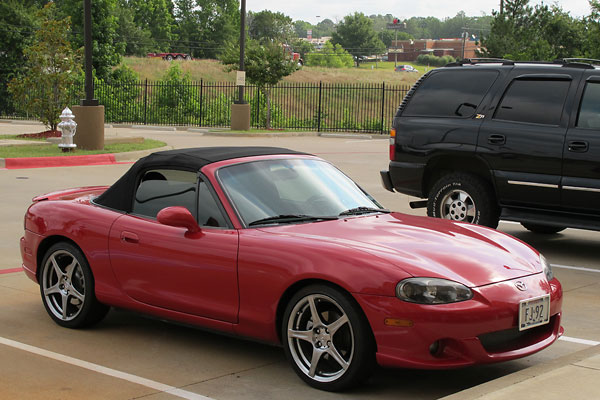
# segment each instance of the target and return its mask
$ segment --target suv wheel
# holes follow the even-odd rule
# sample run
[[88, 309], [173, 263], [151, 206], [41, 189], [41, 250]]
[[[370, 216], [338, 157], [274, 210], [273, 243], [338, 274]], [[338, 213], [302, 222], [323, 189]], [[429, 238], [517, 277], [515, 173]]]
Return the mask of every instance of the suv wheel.
[[487, 183], [477, 176], [465, 173], [453, 173], [441, 177], [432, 187], [428, 201], [427, 213], [429, 217], [434, 217], [472, 223], [487, 226], [493, 228], [497, 227], [499, 219], [499, 212], [491, 189]]
[[554, 234], [566, 229], [566, 227], [558, 226], [544, 225], [528, 223], [521, 223], [522, 226], [528, 230], [535, 233], [546, 234]]

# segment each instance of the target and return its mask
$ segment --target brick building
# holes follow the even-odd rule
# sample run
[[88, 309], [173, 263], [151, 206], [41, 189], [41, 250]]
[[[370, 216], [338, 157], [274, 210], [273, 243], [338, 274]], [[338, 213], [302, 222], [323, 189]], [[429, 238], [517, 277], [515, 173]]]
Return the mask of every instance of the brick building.
[[475, 40], [464, 40], [464, 52], [463, 49], [463, 38], [451, 38], [449, 39], [432, 39], [404, 40], [392, 41], [392, 44], [388, 51], [388, 61], [415, 61], [420, 54], [429, 54], [437, 56], [442, 56], [449, 55], [457, 59], [468, 58], [473, 58], [477, 57], [476, 51], [481, 48]]

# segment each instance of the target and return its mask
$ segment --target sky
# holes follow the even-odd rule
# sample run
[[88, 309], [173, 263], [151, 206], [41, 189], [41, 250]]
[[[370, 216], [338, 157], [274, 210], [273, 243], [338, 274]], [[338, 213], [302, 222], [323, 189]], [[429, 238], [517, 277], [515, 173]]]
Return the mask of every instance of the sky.
[[[266, 9], [275, 12], [279, 11], [295, 20], [303, 20], [315, 24], [324, 19], [328, 18], [335, 22], [342, 21], [344, 17], [357, 11], [366, 15], [379, 14], [391, 14], [401, 19], [413, 17], [423, 17], [432, 16], [442, 19], [455, 16], [461, 10], [465, 12], [467, 16], [474, 16], [491, 15], [492, 10], [498, 10], [500, 6], [500, 0], [461, 0], [457, 1], [439, 0], [370, 0], [366, 1], [350, 0], [294, 0], [290, 1], [274, 0], [246, 0], [246, 6], [248, 11], [258, 12]], [[559, 1], [544, 1], [547, 5], [556, 4], [575, 17], [590, 15], [590, 9], [588, 0], [563, 0]], [[538, 0], [530, 0], [530, 5], [533, 6], [543, 2]]]

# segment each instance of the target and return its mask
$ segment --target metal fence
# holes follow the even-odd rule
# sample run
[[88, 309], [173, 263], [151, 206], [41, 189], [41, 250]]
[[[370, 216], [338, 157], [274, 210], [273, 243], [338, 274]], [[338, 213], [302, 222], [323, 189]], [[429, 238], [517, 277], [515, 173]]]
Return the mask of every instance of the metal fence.
[[[292, 83], [282, 83], [268, 88], [271, 105], [271, 128], [284, 130], [374, 132], [383, 133], [389, 131], [395, 111], [410, 87], [404, 85], [374, 84]], [[105, 123], [117, 123], [158, 125], [177, 125], [211, 127], [229, 127], [231, 118], [231, 105], [238, 97], [238, 89], [234, 83], [194, 82], [176, 84], [146, 81], [139, 82], [115, 83], [95, 82], [95, 96], [105, 108]], [[256, 86], [248, 85], [245, 89], [245, 100], [251, 104], [251, 126], [255, 128], [266, 127], [267, 99]], [[10, 102], [0, 112], [0, 118], [23, 119], [36, 119], [35, 115], [28, 114], [21, 105]], [[77, 84], [70, 87], [71, 99], [70, 104], [78, 104], [83, 95], [83, 84]]]

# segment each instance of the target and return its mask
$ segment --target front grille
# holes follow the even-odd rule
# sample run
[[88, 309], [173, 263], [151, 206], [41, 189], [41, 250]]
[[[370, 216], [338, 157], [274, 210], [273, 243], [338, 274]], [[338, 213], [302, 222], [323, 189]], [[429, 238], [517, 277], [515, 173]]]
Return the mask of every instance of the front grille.
[[552, 316], [548, 324], [543, 325], [523, 331], [519, 331], [516, 327], [511, 329], [483, 334], [478, 337], [485, 350], [489, 353], [501, 353], [515, 350], [532, 345], [548, 337], [552, 334], [555, 323], [556, 316]]

